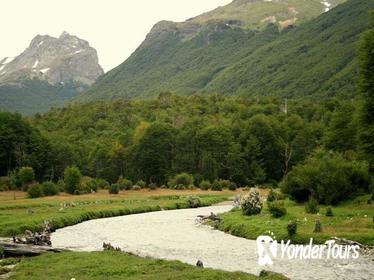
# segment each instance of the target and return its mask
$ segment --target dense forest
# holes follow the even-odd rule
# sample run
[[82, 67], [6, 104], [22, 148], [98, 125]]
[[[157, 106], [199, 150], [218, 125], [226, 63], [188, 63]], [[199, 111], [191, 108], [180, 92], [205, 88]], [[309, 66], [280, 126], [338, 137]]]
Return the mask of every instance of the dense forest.
[[[7, 137], [1, 137], [1, 175], [5, 176], [18, 167], [31, 166], [35, 171], [36, 178], [41, 181], [50, 180], [57, 181], [64, 178], [67, 166], [75, 166], [86, 176], [104, 179], [110, 183], [114, 183], [123, 178], [129, 179], [133, 182], [144, 181], [146, 185], [167, 185], [179, 173], [188, 173], [193, 179], [188, 182], [199, 186], [202, 181], [213, 183], [215, 179], [228, 180], [238, 186], [248, 186], [266, 184], [275, 185], [291, 171], [306, 161], [323, 161], [338, 169], [332, 180], [343, 176], [335, 163], [346, 162], [345, 171], [350, 175], [347, 179], [349, 183], [348, 193], [352, 192], [352, 175], [357, 177], [355, 189], [359, 187], [367, 190], [369, 185], [368, 166], [360, 155], [358, 125], [362, 100], [349, 100], [327, 99], [317, 102], [313, 100], [286, 100], [275, 98], [254, 99], [226, 97], [219, 95], [182, 97], [169, 93], [162, 93], [157, 100], [132, 101], [120, 100], [109, 102], [94, 102], [83, 105], [76, 105], [53, 110], [43, 115], [37, 115], [30, 120], [22, 119], [18, 114], [0, 113], [2, 131], [7, 131]], [[313, 169], [318, 165], [314, 162]]]

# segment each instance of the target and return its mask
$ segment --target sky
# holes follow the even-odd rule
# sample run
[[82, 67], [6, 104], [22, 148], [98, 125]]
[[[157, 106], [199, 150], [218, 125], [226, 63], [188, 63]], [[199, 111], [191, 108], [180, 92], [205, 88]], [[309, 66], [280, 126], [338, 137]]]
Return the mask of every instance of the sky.
[[233, 0], [31, 0], [0, 0], [1, 19], [0, 36], [1, 40], [0, 51], [0, 60], [4, 57], [17, 56], [27, 48], [33, 38], [39, 34], [57, 37], [64, 31], [88, 41], [98, 52], [100, 65], [107, 71], [125, 61], [140, 44], [155, 23], [161, 20], [182, 21], [231, 2]]

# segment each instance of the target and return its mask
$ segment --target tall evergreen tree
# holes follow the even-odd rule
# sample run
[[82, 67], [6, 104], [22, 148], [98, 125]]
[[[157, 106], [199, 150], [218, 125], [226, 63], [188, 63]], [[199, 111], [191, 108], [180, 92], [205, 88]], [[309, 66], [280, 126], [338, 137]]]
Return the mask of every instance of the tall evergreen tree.
[[359, 45], [359, 54], [360, 70], [359, 83], [360, 89], [364, 97], [364, 102], [361, 113], [360, 120], [360, 131], [359, 138], [360, 150], [363, 155], [369, 162], [372, 171], [374, 168], [374, 10], [371, 14], [371, 22], [369, 30], [363, 34]]

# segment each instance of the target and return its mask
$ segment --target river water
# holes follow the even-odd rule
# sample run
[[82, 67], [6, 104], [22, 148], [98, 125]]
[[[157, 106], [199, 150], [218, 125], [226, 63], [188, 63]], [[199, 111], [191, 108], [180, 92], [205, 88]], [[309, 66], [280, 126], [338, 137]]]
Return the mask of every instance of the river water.
[[127, 252], [131, 252], [138, 255], [170, 260], [176, 260], [195, 265], [198, 259], [203, 262], [205, 267], [220, 269], [230, 271], [242, 271], [258, 275], [262, 269], [274, 271], [285, 275], [293, 279], [374, 279], [374, 261], [361, 255], [357, 260], [350, 259], [346, 260], [318, 259], [318, 260], [281, 259], [279, 255], [274, 261], [274, 265], [262, 266], [258, 264], [256, 241], [233, 236], [200, 224], [196, 220], [197, 215], [208, 215], [212, 212], [221, 213], [229, 211], [232, 207], [231, 205], [218, 205], [204, 208], [166, 211], [155, 212], [87, 221], [77, 225], [57, 230], [52, 236], [52, 243], [54, 247], [64, 248], [76, 251], [101, 251], [103, 242], [109, 243]]

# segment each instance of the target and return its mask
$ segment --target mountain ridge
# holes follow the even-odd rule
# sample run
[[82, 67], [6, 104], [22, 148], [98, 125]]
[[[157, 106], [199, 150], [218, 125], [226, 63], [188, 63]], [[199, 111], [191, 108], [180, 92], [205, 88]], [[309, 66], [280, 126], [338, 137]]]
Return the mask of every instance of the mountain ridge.
[[27, 114], [46, 111], [53, 106], [59, 106], [65, 104], [80, 93], [89, 88], [104, 72], [98, 62], [98, 58], [96, 50], [90, 46], [88, 42], [64, 31], [58, 38], [47, 35], [38, 35], [34, 37], [28, 47], [18, 56], [11, 58], [5, 58], [0, 61], [0, 109], [11, 111], [16, 111]]
[[[350, 0], [309, 21], [297, 26], [291, 26], [278, 30], [280, 26], [271, 22], [261, 29], [250, 29], [223, 21], [210, 21], [199, 29], [198, 33], [189, 38], [175, 26], [179, 23], [163, 22], [156, 24], [141, 46], [124, 63], [102, 76], [92, 87], [77, 98], [78, 102], [99, 99], [128, 98], [144, 98], [155, 97], [162, 92], [168, 91], [183, 95], [198, 93], [221, 93], [231, 95], [279, 95], [283, 97], [290, 97], [310, 95], [320, 96], [332, 96], [337, 95], [352, 96], [355, 89], [354, 74], [357, 70], [355, 59], [355, 45], [360, 33], [367, 29], [368, 10], [374, 8], [372, 3], [364, 0]], [[306, 71], [303, 62], [305, 58], [305, 63], [313, 67], [313, 71]], [[257, 54], [263, 56], [263, 62], [256, 58]], [[325, 87], [316, 88], [320, 84]], [[329, 41], [330, 46], [324, 42]]]

